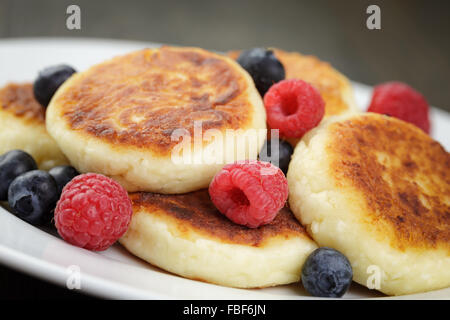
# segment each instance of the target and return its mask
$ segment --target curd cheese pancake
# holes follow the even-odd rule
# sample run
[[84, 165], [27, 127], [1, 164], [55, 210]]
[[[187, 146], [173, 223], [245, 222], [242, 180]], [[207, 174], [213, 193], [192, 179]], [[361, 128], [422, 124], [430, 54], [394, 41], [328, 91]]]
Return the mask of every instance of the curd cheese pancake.
[[[81, 172], [95, 172], [107, 175], [118, 181], [129, 191], [147, 191], [163, 193], [183, 193], [207, 187], [213, 176], [226, 163], [247, 159], [256, 159], [266, 135], [265, 112], [262, 101], [249, 75], [232, 59], [197, 48], [182, 48], [164, 46], [158, 49], [146, 49], [121, 56], [92, 67], [86, 71], [74, 75], [58, 89], [47, 110], [47, 128], [71, 162]], [[253, 136], [258, 138], [256, 143], [249, 143], [248, 150], [244, 155], [235, 152], [235, 145], [248, 140], [245, 134], [235, 135], [235, 144], [224, 142], [214, 134], [225, 136], [227, 131], [238, 130], [245, 132], [254, 129]], [[191, 151], [186, 158], [174, 160], [173, 153], [184, 154], [180, 145]], [[199, 123], [203, 135], [196, 135], [194, 130]], [[180, 137], [183, 132], [190, 136], [190, 140]], [[208, 131], [214, 133], [207, 139], [204, 134]]]
[[318, 245], [331, 247], [343, 253], [352, 264], [355, 281], [370, 288], [375, 288], [389, 295], [403, 295], [448, 287], [450, 283], [450, 155], [441, 145], [415, 126], [395, 118], [373, 113], [367, 113], [330, 118], [304, 136], [295, 149], [288, 171], [289, 201], [292, 211]]
[[231, 222], [215, 208], [209, 197], [207, 189], [180, 195], [165, 195], [149, 193], [135, 193], [129, 194], [133, 204], [133, 216], [127, 233], [119, 240], [130, 252], [152, 264], [170, 272], [189, 278], [226, 286], [243, 288], [266, 287], [299, 281], [302, 266], [309, 254], [317, 247], [287, 207], [283, 208], [271, 223], [258, 228], [252, 229]]
[[0, 155], [14, 149], [19, 149], [28, 152], [36, 161], [40, 169], [46, 170], [58, 165], [63, 165], [68, 163], [68, 161], [51, 136], [47, 133], [45, 125], [45, 110], [35, 99], [33, 93], [33, 87], [31, 83], [25, 83], [21, 84], [11, 83], [0, 89]]

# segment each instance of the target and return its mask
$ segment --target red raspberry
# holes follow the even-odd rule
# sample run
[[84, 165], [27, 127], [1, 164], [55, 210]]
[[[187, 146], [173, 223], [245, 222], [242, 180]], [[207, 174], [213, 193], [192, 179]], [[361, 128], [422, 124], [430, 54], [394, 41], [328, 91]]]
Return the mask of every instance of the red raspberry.
[[222, 213], [235, 223], [254, 228], [271, 222], [282, 207], [284, 206], [288, 196], [288, 186], [286, 178], [280, 169], [267, 162], [255, 161], [241, 161], [224, 166], [222, 170], [216, 174], [209, 187], [209, 193], [212, 201], [221, 213]]
[[275, 129], [279, 129], [279, 133], [280, 137], [289, 138], [301, 138], [305, 133], [319, 124], [324, 115], [325, 109], [325, 103], [317, 89], [316, 89], [308, 83], [302, 80], [296, 79], [287, 79], [279, 82], [273, 85], [265, 95], [264, 100], [267, 116], [267, 121], [270, 128]]
[[132, 214], [132, 205], [126, 190], [119, 184], [113, 180], [102, 175], [91, 173], [78, 175], [64, 187], [61, 197], [57, 204], [55, 211], [55, 224], [58, 232], [64, 240], [72, 244], [86, 249], [98, 251], [106, 250], [110, 246], [124, 234], [128, 228]]
[[399, 82], [389, 82], [376, 86], [374, 89], [372, 99], [368, 111], [392, 116], [414, 124], [428, 134], [430, 131], [429, 108], [427, 101], [421, 94], [406, 84]]

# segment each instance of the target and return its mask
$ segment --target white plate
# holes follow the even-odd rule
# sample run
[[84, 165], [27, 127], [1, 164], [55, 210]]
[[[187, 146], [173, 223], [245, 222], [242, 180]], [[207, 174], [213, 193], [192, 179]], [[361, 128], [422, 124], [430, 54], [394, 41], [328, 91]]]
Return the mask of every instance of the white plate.
[[[74, 277], [72, 272], [78, 268], [81, 272], [81, 291], [108, 298], [142, 299], [311, 299], [300, 285], [281, 286], [272, 288], [249, 290], [228, 288], [186, 279], [167, 273], [134, 257], [118, 244], [102, 253], [95, 253], [69, 245], [54, 235], [29, 225], [0, 207], [0, 262], [16, 269], [63, 286]], [[32, 81], [42, 67], [59, 63], [67, 63], [82, 71], [93, 64], [113, 56], [141, 48], [155, 46], [151, 43], [89, 39], [60, 39], [22, 39], [0, 40], [0, 86], [12, 81]], [[447, 151], [450, 147], [450, 115], [443, 111], [432, 109], [433, 136], [444, 145]], [[351, 289], [344, 298], [371, 298], [384, 296], [353, 283]], [[365, 85], [354, 83], [357, 102], [365, 109], [370, 98], [371, 88]], [[418, 298], [431, 299], [450, 298], [450, 287], [443, 290], [401, 297], [399, 298]]]

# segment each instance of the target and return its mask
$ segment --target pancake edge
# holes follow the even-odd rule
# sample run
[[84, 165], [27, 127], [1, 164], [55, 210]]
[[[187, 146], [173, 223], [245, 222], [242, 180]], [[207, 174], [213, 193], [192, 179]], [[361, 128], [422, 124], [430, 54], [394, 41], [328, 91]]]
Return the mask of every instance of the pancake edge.
[[128, 251], [151, 264], [178, 275], [191, 279], [230, 287], [243, 288], [260, 288], [296, 282], [300, 280], [301, 269], [307, 257], [318, 246], [310, 239], [304, 235], [300, 237], [290, 237], [286, 240], [278, 239], [266, 241], [263, 246], [256, 246], [219, 242], [211, 237], [207, 237], [194, 229], [190, 229], [188, 238], [185, 232], [179, 233], [176, 229], [176, 225], [172, 225], [157, 215], [143, 210], [139, 210], [134, 213], [129, 229], [119, 241]]

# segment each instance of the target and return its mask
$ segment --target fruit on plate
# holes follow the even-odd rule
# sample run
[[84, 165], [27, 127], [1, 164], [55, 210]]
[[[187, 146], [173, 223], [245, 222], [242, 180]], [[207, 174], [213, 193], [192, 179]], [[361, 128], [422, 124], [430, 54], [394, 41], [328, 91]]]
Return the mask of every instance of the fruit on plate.
[[305, 289], [312, 295], [318, 297], [329, 297], [336, 298], [341, 297], [346, 293], [350, 286], [352, 281], [353, 273], [350, 263], [346, 257], [338, 251], [331, 248], [321, 247], [312, 252], [306, 261], [302, 269], [301, 281]]
[[319, 92], [311, 85], [303, 80], [293, 79], [284, 80], [272, 86], [264, 97], [264, 103], [267, 115], [267, 121], [270, 128], [279, 130], [279, 136], [283, 138], [301, 138], [307, 132], [318, 125], [324, 116], [325, 104]]
[[66, 65], [54, 65], [46, 68], [39, 72], [38, 76], [34, 83], [33, 89], [34, 95], [36, 99], [42, 106], [46, 108], [55, 93], [60, 86], [77, 71], [70, 66]]
[[269, 162], [276, 165], [276, 163], [285, 175], [286, 175], [293, 151], [291, 144], [284, 140], [271, 137], [267, 139], [260, 152], [258, 158], [260, 161]]
[[89, 173], [77, 176], [70, 181], [64, 188], [61, 197], [58, 202], [54, 214], [55, 224], [59, 234], [66, 241], [76, 246], [91, 250], [98, 251], [106, 250], [124, 234], [128, 228], [132, 213], [132, 209], [131, 202], [125, 189], [119, 184], [113, 180], [100, 174]]
[[406, 84], [399, 82], [389, 82], [375, 86], [373, 92], [372, 99], [368, 108], [367, 112], [374, 112], [392, 116], [413, 124], [420, 128], [427, 133], [430, 133], [429, 107], [427, 102], [421, 94]]
[[[281, 63], [284, 67], [286, 75], [285, 79], [300, 79], [309, 83], [317, 89], [325, 102], [325, 119], [331, 116], [357, 112], [360, 111], [356, 103], [351, 83], [347, 77], [332, 67], [329, 63], [322, 61], [314, 56], [301, 54], [296, 52], [289, 52], [275, 48], [272, 49], [275, 56]], [[227, 55], [233, 59], [237, 59], [242, 51], [231, 51]], [[289, 138], [288, 141], [294, 146], [298, 143], [299, 138]]]
[[288, 188], [286, 178], [280, 169], [268, 162], [256, 161], [244, 161], [226, 165], [213, 179], [209, 187], [209, 193], [212, 201], [219, 211], [235, 223], [253, 228], [270, 223], [279, 211], [284, 206], [288, 196]]
[[6, 201], [8, 197], [8, 189], [13, 180], [23, 173], [33, 170], [37, 169], [37, 165], [33, 158], [27, 153], [23, 151], [19, 150], [12, 150], [0, 156], [0, 201]]
[[56, 183], [52, 176], [45, 171], [37, 170], [32, 170], [17, 177], [10, 185], [8, 191], [8, 202], [14, 213], [22, 219], [34, 225], [44, 225], [49, 223], [53, 217], [52, 213], [58, 199], [58, 191]]
[[61, 194], [63, 189], [65, 185], [78, 175], [79, 175], [79, 173], [74, 167], [65, 165], [67, 166], [56, 166], [49, 170], [49, 174], [55, 179], [57, 186], [59, 195]]
[[285, 71], [283, 66], [275, 56], [272, 50], [261, 48], [254, 48], [242, 52], [237, 59], [237, 62], [251, 75], [256, 87], [262, 97], [272, 85], [284, 79], [285, 79]]

